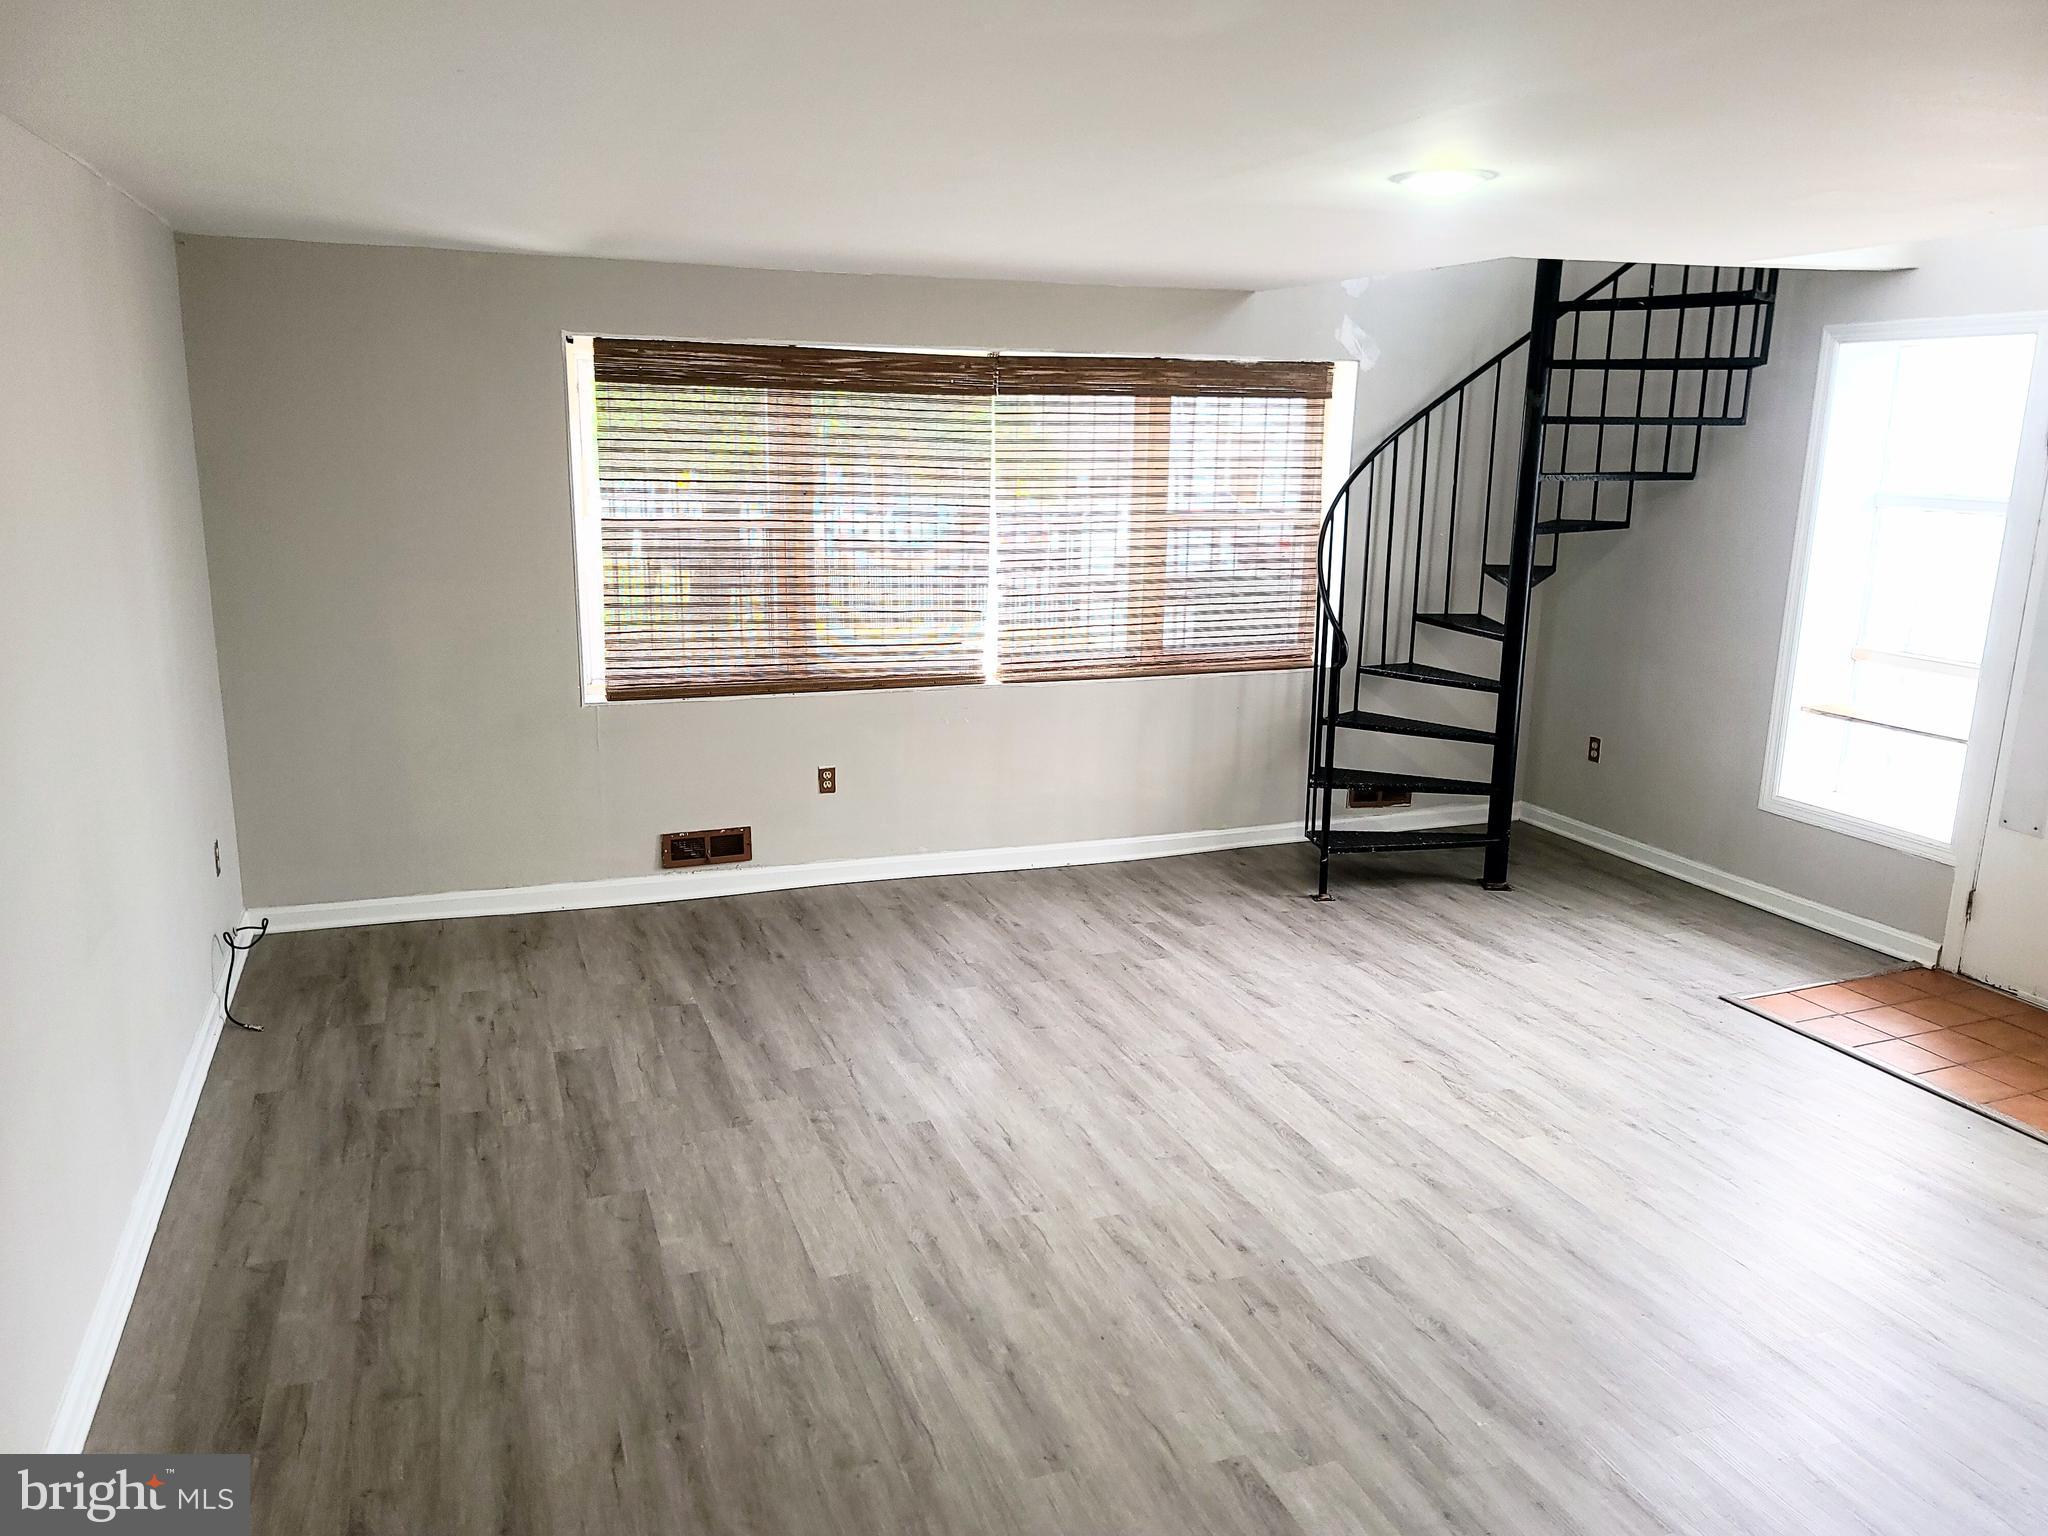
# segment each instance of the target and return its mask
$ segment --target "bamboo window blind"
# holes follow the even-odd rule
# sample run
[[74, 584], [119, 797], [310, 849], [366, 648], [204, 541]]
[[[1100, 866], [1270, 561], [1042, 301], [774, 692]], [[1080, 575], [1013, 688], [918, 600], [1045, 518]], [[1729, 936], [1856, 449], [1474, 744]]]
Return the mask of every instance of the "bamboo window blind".
[[893, 352], [594, 338], [591, 348], [604, 697], [618, 699], [1098, 677], [1308, 665], [1329, 364]]

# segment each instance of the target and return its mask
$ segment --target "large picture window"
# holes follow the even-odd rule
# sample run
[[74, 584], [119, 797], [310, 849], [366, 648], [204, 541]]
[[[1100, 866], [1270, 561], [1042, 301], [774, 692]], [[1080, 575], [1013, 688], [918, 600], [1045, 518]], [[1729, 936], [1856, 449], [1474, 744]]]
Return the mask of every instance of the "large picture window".
[[1315, 546], [1328, 458], [1332, 364], [932, 353], [630, 340], [571, 338], [586, 697], [610, 700], [1303, 667], [1310, 662]]

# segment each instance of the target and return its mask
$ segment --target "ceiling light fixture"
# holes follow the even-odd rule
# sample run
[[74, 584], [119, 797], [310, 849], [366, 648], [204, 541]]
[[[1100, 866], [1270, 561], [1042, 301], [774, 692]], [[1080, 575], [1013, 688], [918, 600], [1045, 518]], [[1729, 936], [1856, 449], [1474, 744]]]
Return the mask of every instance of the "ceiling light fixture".
[[1436, 168], [1403, 171], [1390, 177], [1390, 181], [1407, 191], [1427, 197], [1449, 197], [1467, 192], [1495, 179], [1499, 173], [1491, 169], [1475, 168]]

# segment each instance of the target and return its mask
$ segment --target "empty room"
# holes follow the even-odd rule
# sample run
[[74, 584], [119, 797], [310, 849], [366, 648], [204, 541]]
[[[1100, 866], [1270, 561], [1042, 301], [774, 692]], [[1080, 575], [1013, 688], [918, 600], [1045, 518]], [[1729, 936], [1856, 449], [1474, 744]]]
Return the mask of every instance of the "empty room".
[[162, 1529], [289, 1536], [1537, 1536], [2039, 1536], [2048, 1490], [2048, 14], [2040, 0], [1467, 0], [1447, 6], [1175, 0], [733, 5], [0, 2], [0, 1533]]

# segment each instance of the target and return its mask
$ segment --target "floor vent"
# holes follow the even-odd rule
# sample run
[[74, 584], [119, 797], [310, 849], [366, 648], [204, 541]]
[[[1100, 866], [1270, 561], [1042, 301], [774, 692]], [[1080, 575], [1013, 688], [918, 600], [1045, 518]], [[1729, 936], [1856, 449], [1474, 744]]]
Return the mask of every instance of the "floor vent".
[[750, 861], [751, 857], [751, 826], [663, 834], [660, 840], [660, 862], [663, 869], [681, 869]]
[[1354, 788], [1348, 790], [1347, 805], [1348, 809], [1365, 809], [1412, 805], [1412, 792], [1375, 788]]

